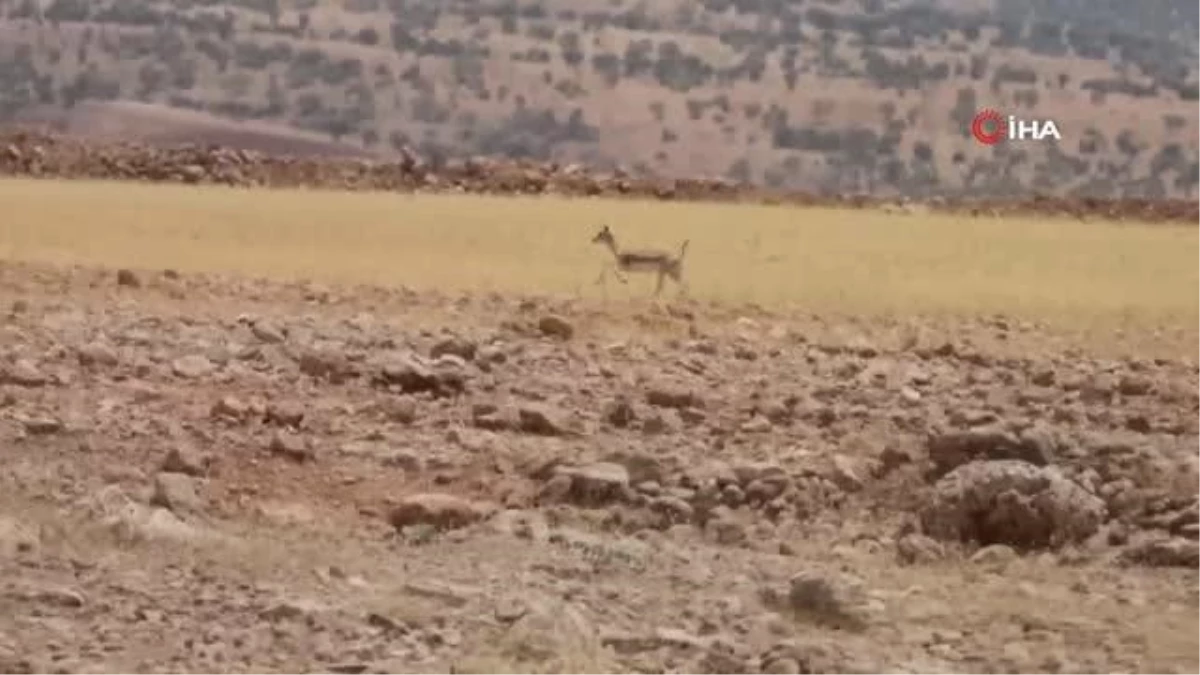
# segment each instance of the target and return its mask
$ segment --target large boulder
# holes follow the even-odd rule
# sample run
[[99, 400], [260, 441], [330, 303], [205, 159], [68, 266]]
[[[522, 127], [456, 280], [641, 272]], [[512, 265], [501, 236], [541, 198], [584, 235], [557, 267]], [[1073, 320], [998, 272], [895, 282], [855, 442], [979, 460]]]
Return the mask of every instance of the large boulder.
[[920, 513], [922, 526], [926, 534], [937, 539], [975, 542], [981, 545], [1006, 544], [1019, 549], [1055, 548], [1067, 543], [1083, 540], [1095, 533], [1107, 516], [1104, 501], [1066, 477], [1054, 467], [1038, 466], [1019, 460], [974, 461], [960, 466], [947, 474], [936, 483], [932, 497]]

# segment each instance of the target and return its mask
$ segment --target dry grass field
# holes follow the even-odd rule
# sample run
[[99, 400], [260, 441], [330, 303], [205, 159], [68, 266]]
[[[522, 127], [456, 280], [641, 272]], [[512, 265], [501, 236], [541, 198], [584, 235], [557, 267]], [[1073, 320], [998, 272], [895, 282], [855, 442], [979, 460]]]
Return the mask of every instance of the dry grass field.
[[[751, 672], [1197, 672], [1197, 646], [1197, 229], [687, 204], [206, 189], [102, 183], [0, 180], [0, 672]], [[692, 300], [650, 303], [651, 278], [610, 285], [607, 301], [591, 284], [607, 254], [588, 240], [604, 222], [628, 245], [676, 247], [687, 237]]]
[[691, 241], [685, 266], [692, 299], [837, 314], [1002, 314], [1076, 325], [1195, 327], [1198, 316], [1198, 233], [1195, 228], [1019, 219], [995, 219], [741, 205], [668, 204], [640, 202], [340, 193], [319, 191], [261, 191], [103, 183], [5, 180], [0, 185], [5, 214], [0, 230], [0, 254], [12, 259], [240, 273], [273, 277], [407, 286], [414, 289], [509, 292], [634, 298], [650, 296], [653, 279], [635, 277], [629, 286], [593, 284], [609, 253], [589, 241], [600, 224], [610, 224], [624, 247], [660, 246], [674, 252], [685, 238]]

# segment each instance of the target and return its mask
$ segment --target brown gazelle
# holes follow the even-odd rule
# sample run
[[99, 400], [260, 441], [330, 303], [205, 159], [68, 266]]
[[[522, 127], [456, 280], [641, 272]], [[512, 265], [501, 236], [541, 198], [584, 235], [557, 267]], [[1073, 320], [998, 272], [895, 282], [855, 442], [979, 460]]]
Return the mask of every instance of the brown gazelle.
[[605, 265], [595, 283], [603, 283], [609, 271], [613, 271], [621, 283], [628, 283], [622, 273], [657, 273], [657, 283], [654, 293], [655, 297], [661, 292], [665, 278], [669, 277], [678, 285], [681, 291], [687, 287], [682, 278], [683, 264], [689, 241], [684, 239], [677, 255], [673, 256], [668, 252], [656, 249], [634, 250], [624, 251], [620, 249], [610, 228], [606, 225], [593, 237], [592, 242], [603, 244], [608, 247], [614, 258], [613, 262]]

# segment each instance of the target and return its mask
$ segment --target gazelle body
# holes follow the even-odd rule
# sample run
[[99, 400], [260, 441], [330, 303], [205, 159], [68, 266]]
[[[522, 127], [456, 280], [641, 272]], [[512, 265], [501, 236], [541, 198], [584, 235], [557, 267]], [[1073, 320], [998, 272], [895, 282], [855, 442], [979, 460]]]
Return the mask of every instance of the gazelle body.
[[682, 278], [683, 262], [690, 241], [684, 240], [677, 255], [658, 249], [624, 250], [620, 249], [610, 228], [606, 225], [593, 237], [592, 242], [603, 244], [612, 252], [614, 261], [603, 268], [595, 283], [602, 283], [609, 271], [613, 271], [622, 284], [628, 282], [622, 273], [653, 273], [657, 275], [657, 282], [654, 294], [657, 295], [661, 292], [665, 278], [671, 278], [682, 289], [686, 286]]

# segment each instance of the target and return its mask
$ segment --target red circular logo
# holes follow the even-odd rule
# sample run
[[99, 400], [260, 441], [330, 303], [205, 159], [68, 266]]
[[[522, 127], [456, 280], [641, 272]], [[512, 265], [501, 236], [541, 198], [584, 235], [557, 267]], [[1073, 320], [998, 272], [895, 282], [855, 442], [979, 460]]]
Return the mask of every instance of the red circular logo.
[[971, 124], [971, 133], [977, 141], [985, 145], [994, 145], [1007, 136], [1007, 126], [1004, 117], [994, 109], [986, 109], [979, 112], [974, 118]]

